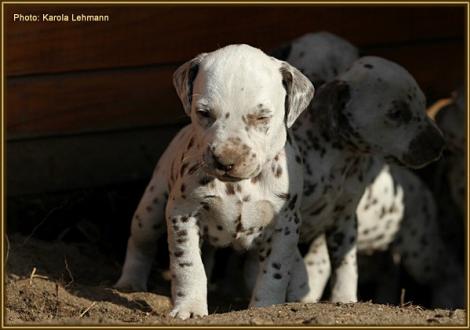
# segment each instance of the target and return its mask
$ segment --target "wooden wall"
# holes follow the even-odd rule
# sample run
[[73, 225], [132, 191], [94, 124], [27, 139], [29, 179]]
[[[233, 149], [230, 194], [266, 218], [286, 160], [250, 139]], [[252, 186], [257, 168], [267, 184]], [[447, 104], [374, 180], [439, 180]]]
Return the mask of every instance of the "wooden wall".
[[[155, 161], [178, 126], [186, 120], [171, 83], [171, 74], [178, 65], [199, 53], [233, 43], [248, 43], [267, 51], [288, 40], [308, 32], [327, 30], [348, 39], [369, 54], [382, 56], [400, 63], [414, 75], [430, 99], [447, 96], [465, 78], [465, 7], [461, 6], [315, 6], [215, 6], [150, 5], [134, 6], [75, 6], [5, 5], [6, 124], [7, 136], [7, 192], [12, 195], [62, 190], [134, 180], [148, 176]], [[77, 13], [110, 15], [110, 22], [61, 22], [13, 22], [13, 13], [44, 14]]]

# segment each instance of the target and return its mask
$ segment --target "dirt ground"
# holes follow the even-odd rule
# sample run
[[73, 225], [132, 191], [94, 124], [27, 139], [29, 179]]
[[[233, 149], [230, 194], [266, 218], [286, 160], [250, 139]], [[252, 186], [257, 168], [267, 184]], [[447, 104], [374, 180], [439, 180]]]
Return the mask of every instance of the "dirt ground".
[[7, 252], [5, 284], [6, 313], [4, 322], [9, 325], [42, 324], [65, 324], [69, 325], [88, 324], [116, 325], [121, 324], [172, 325], [179, 324], [222, 325], [400, 325], [466, 325], [466, 312], [462, 310], [427, 310], [417, 306], [396, 307], [369, 303], [345, 304], [320, 303], [316, 304], [284, 304], [266, 308], [244, 309], [248, 305], [245, 297], [230, 296], [220, 288], [215, 290], [209, 295], [210, 315], [206, 317], [184, 321], [167, 317], [171, 304], [169, 297], [169, 283], [164, 271], [157, 269], [152, 276], [153, 280], [150, 284], [150, 292], [142, 293], [123, 293], [111, 288], [120, 271], [120, 265], [111, 261], [94, 246], [88, 243], [46, 242], [13, 234], [6, 243]]

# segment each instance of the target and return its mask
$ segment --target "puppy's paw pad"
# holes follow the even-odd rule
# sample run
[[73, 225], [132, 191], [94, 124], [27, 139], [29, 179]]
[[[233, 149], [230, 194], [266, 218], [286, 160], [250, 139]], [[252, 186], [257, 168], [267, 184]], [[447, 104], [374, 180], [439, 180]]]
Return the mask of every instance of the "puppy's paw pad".
[[172, 317], [177, 318], [184, 320], [191, 318], [198, 317], [207, 316], [208, 314], [207, 307], [208, 306], [200, 303], [193, 303], [191, 304], [182, 304], [174, 307], [172, 311], [168, 314]]

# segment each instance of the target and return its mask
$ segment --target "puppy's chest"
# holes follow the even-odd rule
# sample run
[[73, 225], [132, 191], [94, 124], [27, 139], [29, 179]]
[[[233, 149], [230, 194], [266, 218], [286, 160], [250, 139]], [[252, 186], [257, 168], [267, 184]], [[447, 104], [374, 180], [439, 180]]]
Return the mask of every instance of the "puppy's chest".
[[317, 170], [312, 173], [305, 173], [304, 193], [301, 211], [302, 211], [303, 223], [301, 230], [301, 240], [310, 240], [333, 226], [338, 219], [347, 217], [352, 220], [354, 210], [366, 185], [370, 178], [365, 172], [367, 165], [367, 160], [355, 159], [349, 160], [343, 159], [339, 161], [334, 157], [330, 158], [326, 157], [322, 160], [318, 160], [318, 154], [305, 160], [311, 164], [318, 162]]
[[277, 215], [283, 204], [272, 192], [267, 191], [261, 182], [253, 183], [250, 179], [234, 183], [224, 182], [214, 179], [204, 187], [199, 187], [195, 192], [200, 196], [199, 225], [203, 237], [215, 246], [225, 246], [232, 245], [236, 250], [248, 249], [265, 240], [270, 236], [276, 223]]

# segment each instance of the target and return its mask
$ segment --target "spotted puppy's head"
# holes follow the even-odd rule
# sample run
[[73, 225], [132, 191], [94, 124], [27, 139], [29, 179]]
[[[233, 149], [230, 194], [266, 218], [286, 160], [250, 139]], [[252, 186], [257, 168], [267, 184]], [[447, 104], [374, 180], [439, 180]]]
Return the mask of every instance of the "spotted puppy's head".
[[272, 52], [272, 55], [277, 58], [288, 62], [292, 65], [297, 68], [312, 81], [315, 87], [317, 88], [324, 83], [332, 80], [339, 74], [347, 70], [354, 61], [358, 59], [359, 55], [358, 49], [347, 41], [334, 34], [327, 32], [318, 32], [316, 33], [308, 33], [280, 47]]
[[314, 89], [310, 81], [299, 71], [287, 63], [268, 56], [260, 50], [247, 45], [230, 45], [210, 53], [201, 54], [178, 68], [174, 74], [173, 81], [186, 113], [190, 116], [195, 135], [201, 146], [199, 153], [204, 162], [206, 172], [224, 181], [236, 181], [257, 176], [266, 162], [274, 157], [286, 144], [286, 128], [291, 126], [313, 97]]
[[396, 161], [408, 167], [419, 168], [439, 158], [444, 146], [444, 142], [442, 134], [432, 120], [426, 115], [425, 106], [425, 97], [414, 79], [405, 69], [393, 62], [377, 57], [364, 57], [354, 62], [351, 68], [334, 80], [322, 86], [312, 104], [314, 113], [331, 136], [336, 136], [358, 150], [378, 154], [390, 161]]

